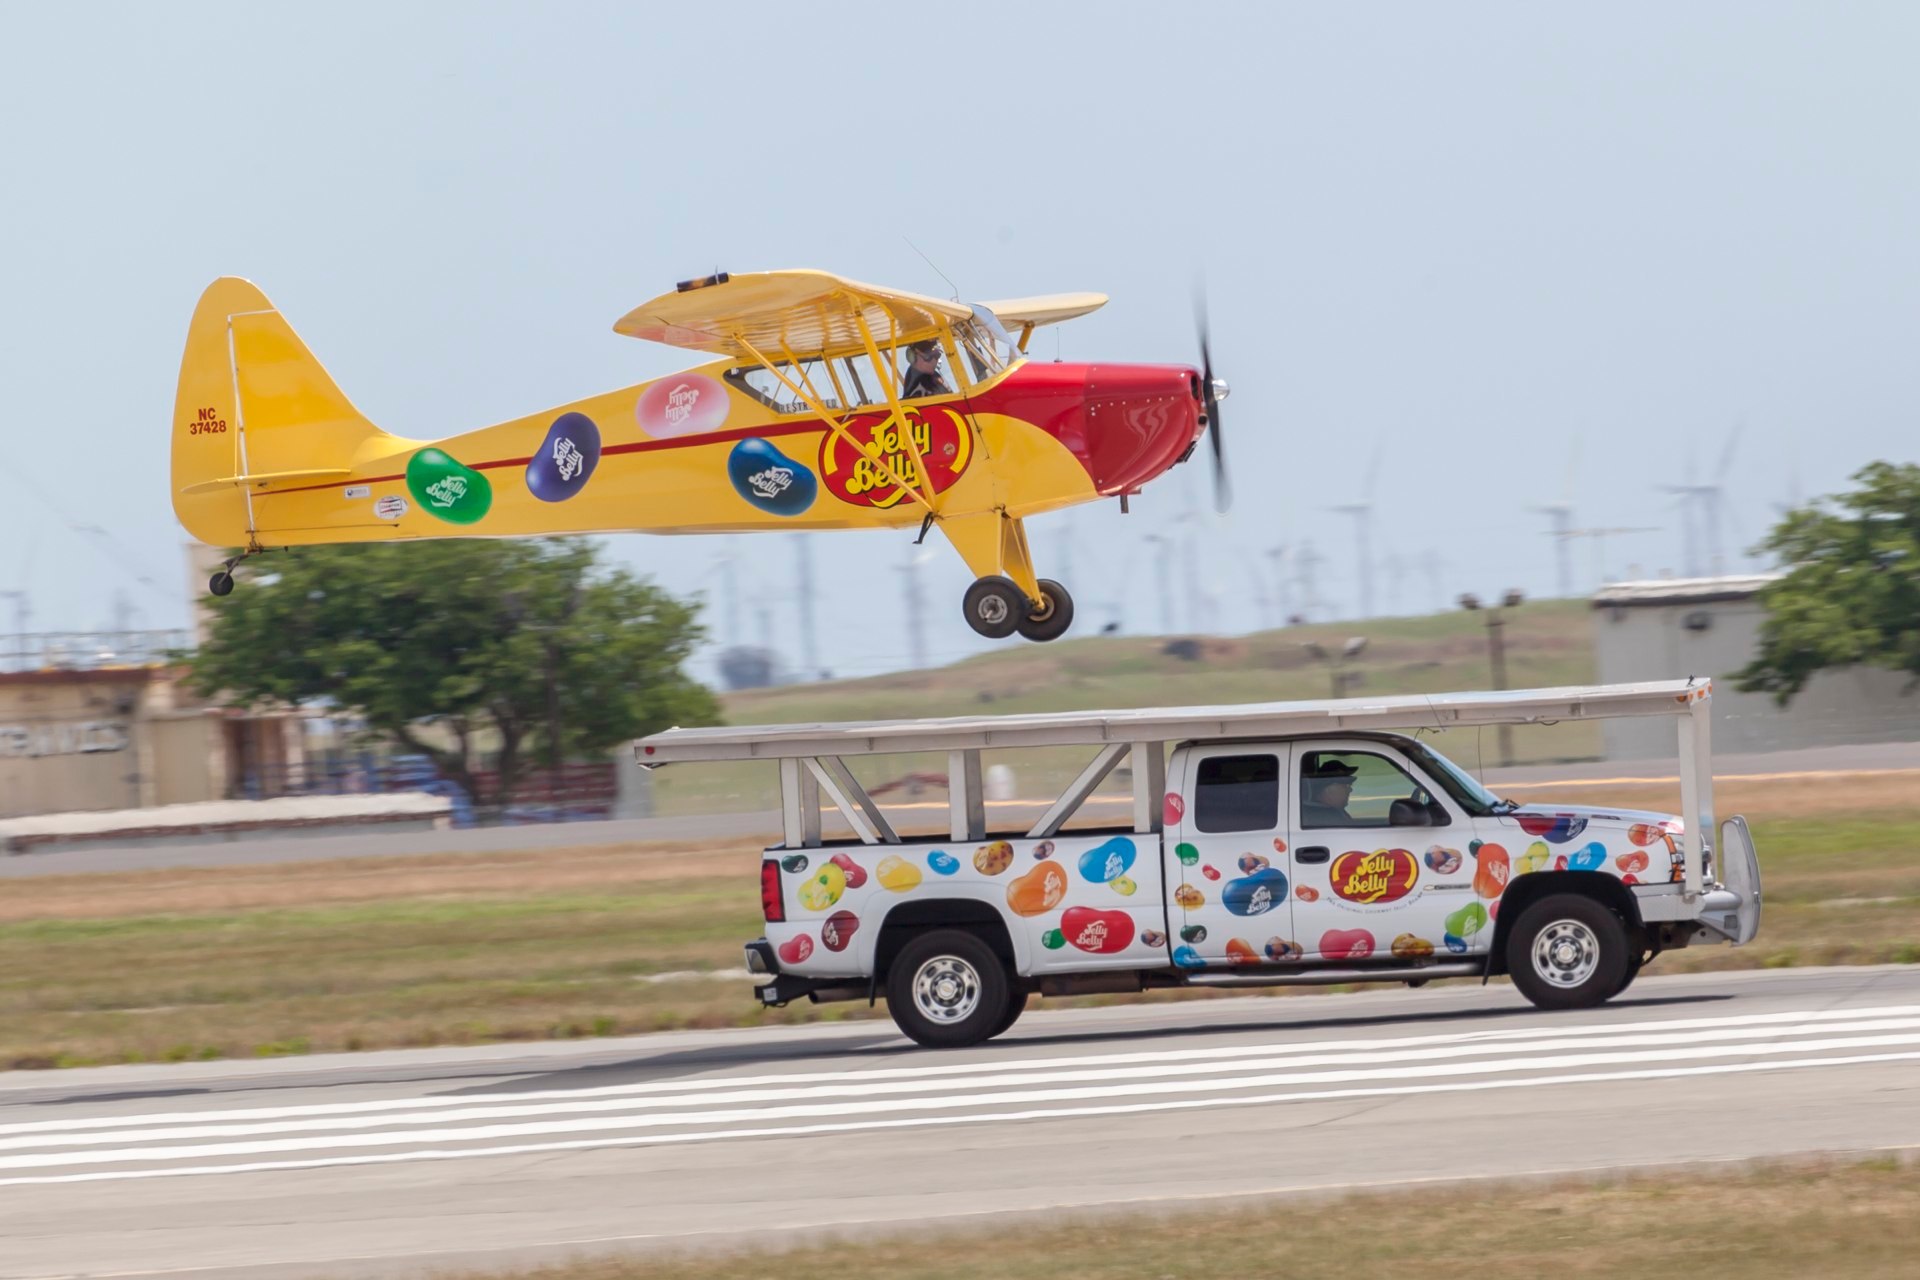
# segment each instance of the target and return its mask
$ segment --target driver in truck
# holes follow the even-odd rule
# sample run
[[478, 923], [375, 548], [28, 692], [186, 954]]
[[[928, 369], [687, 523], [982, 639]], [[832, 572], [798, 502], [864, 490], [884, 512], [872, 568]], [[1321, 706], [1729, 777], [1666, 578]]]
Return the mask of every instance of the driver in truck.
[[1347, 809], [1357, 769], [1337, 759], [1321, 757], [1302, 779], [1301, 821], [1306, 827], [1352, 826], [1354, 822]]

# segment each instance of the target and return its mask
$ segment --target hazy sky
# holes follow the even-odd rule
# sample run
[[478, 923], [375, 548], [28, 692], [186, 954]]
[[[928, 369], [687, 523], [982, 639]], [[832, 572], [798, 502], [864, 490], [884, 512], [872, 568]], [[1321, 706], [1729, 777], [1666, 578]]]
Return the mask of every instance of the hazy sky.
[[[1212, 516], [1203, 457], [1157, 481], [1123, 518], [1112, 503], [1032, 522], [1041, 571], [1070, 579], [1087, 630], [1122, 610], [1129, 631], [1160, 626], [1152, 533], [1193, 538], [1168, 611], [1177, 627], [1262, 625], [1277, 545], [1317, 547], [1320, 595], [1342, 616], [1358, 609], [1351, 521], [1326, 507], [1360, 499], [1376, 449], [1376, 610], [1423, 611], [1465, 589], [1552, 591], [1555, 559], [1538, 504], [1571, 496], [1579, 526], [1664, 526], [1607, 543], [1611, 572], [1681, 568], [1680, 515], [1660, 485], [1710, 475], [1736, 422], [1745, 428], [1727, 475], [1728, 544], [1758, 538], [1780, 500], [1832, 490], [1868, 459], [1920, 457], [1920, 152], [1920, 6], [1736, 4], [1077, 5], [8, 5], [1, 54], [0, 391], [14, 408], [0, 480], [0, 587], [30, 590], [36, 630], [102, 626], [121, 590], [144, 626], [184, 626], [188, 587], [166, 486], [168, 425], [186, 320], [202, 287], [220, 273], [255, 279], [374, 422], [416, 438], [468, 429], [693, 364], [684, 354], [615, 336], [609, 325], [632, 305], [697, 272], [808, 266], [945, 295], [908, 237], [970, 298], [1097, 288], [1110, 306], [1057, 332], [1067, 359], [1193, 360], [1192, 282], [1207, 280], [1238, 506]], [[901, 590], [910, 534], [813, 534], [824, 661], [843, 674], [901, 665], [907, 646]], [[794, 534], [612, 541], [613, 555], [679, 592], [713, 588], [718, 557], [737, 553], [748, 640], [764, 606], [778, 645], [794, 656]], [[979, 648], [958, 614], [967, 572], [944, 546], [919, 569], [936, 660]], [[1576, 586], [1598, 576], [1582, 543]]]

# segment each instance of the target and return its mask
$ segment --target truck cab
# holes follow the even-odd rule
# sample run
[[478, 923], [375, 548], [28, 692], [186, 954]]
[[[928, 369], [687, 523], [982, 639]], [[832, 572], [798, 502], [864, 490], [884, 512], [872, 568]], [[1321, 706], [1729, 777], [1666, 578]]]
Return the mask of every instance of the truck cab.
[[[1673, 815], [1610, 808], [1520, 805], [1501, 798], [1415, 735], [1364, 724], [1395, 717], [1378, 703], [1344, 701], [1156, 713], [1071, 713], [1053, 719], [1052, 737], [1095, 734], [1089, 714], [1135, 721], [1118, 741], [1103, 727], [1092, 763], [1032, 825], [990, 831], [978, 793], [978, 722], [886, 722], [895, 732], [854, 725], [844, 737], [868, 743], [946, 737], [952, 747], [950, 826], [944, 838], [901, 838], [837, 756], [817, 749], [782, 758], [787, 838], [764, 852], [760, 887], [767, 934], [746, 947], [763, 1003], [886, 997], [898, 1026], [920, 1044], [956, 1046], [984, 1040], [1010, 1027], [1030, 997], [1180, 987], [1425, 981], [1504, 974], [1538, 1007], [1584, 1008], [1617, 996], [1660, 951], [1704, 941], [1748, 942], [1759, 926], [1758, 862], [1741, 818], [1721, 828], [1723, 882], [1711, 879], [1713, 852], [1698, 828]], [[1132, 812], [1088, 810], [1089, 825], [1065, 826], [1123, 758], [1132, 771]], [[1697, 749], [1683, 763], [1682, 798], [1705, 799], [1711, 824], [1711, 777]], [[1679, 707], [1700, 747], [1706, 695], [1686, 684]], [[822, 838], [822, 794], [848, 818], [849, 838]], [[1048, 737], [1032, 717], [1005, 717], [1000, 738]], [[1568, 691], [1535, 691], [1535, 714], [1564, 710]], [[1195, 711], [1210, 730], [1164, 741], [1150, 734], [1193, 724]], [[640, 744], [677, 753], [694, 745], [660, 734]], [[1609, 702], [1592, 696], [1571, 700], [1580, 709]], [[805, 726], [816, 739], [843, 726]]]

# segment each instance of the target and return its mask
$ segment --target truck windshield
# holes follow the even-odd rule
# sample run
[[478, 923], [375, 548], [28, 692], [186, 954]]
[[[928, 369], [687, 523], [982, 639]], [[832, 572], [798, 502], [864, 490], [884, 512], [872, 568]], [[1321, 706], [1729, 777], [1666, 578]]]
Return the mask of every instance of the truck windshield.
[[1420, 743], [1409, 743], [1409, 753], [1426, 767], [1427, 772], [1434, 777], [1456, 802], [1472, 816], [1488, 816], [1506, 813], [1517, 807], [1513, 802], [1503, 800], [1488, 790], [1468, 773], [1443, 755]]

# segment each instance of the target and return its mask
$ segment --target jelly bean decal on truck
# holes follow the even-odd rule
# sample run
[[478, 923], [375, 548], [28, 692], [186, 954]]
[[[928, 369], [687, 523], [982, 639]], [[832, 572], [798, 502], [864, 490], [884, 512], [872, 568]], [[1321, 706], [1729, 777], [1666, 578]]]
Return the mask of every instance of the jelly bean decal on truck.
[[[904, 1032], [924, 1044], [976, 1043], [1008, 1029], [1031, 998], [1314, 983], [1395, 982], [1419, 988], [1434, 980], [1510, 976], [1516, 994], [1544, 1008], [1591, 1008], [1625, 991], [1652, 949], [1752, 940], [1759, 923], [1758, 867], [1743, 820], [1717, 828], [1714, 845], [1681, 847], [1676, 867], [1699, 892], [1682, 896], [1638, 877], [1660, 875], [1660, 854], [1691, 838], [1675, 817], [1581, 808], [1536, 813], [1448, 786], [1426, 743], [1386, 734], [1302, 735], [1276, 743], [1233, 732], [1240, 708], [1209, 708], [1171, 720], [1184, 735], [1203, 723], [1220, 733], [1197, 757], [1231, 764], [1198, 770], [1193, 739], [1164, 746], [1167, 792], [1151, 756], [1130, 811], [1068, 825], [1090, 771], [1026, 835], [986, 832], [961, 753], [1042, 722], [1057, 736], [1086, 731], [1105, 766], [1143, 750], [1128, 738], [1152, 712], [1130, 712], [1121, 725], [1023, 715], [981, 725], [982, 717], [876, 727], [782, 726], [773, 742], [816, 764], [824, 746], [891, 741], [902, 754], [951, 745], [952, 826], [965, 842], [904, 839], [884, 820], [862, 829], [854, 805], [878, 813], [849, 770], [837, 774], [853, 794], [834, 797], [863, 839], [823, 844], [805, 804], [819, 802], [820, 790], [785, 799], [788, 844], [766, 851], [759, 886], [767, 933], [747, 953], [763, 1004], [854, 999], [883, 991]], [[1302, 743], [1393, 764], [1391, 804], [1350, 811], [1346, 825], [1304, 807]], [[1558, 690], [1532, 705], [1505, 694], [1493, 708], [1573, 717], [1606, 687], [1572, 700]], [[1689, 701], [1660, 685], [1619, 687], [1634, 716], [1659, 714]], [[1166, 831], [1150, 831], [1156, 800], [1179, 821]], [[1283, 703], [1255, 714], [1281, 718], [1304, 713]], [[1343, 798], [1338, 786], [1321, 789], [1333, 810]], [[1191, 781], [1187, 804], [1164, 803]], [[735, 729], [683, 731], [723, 738]], [[737, 745], [715, 759], [742, 759]]]

